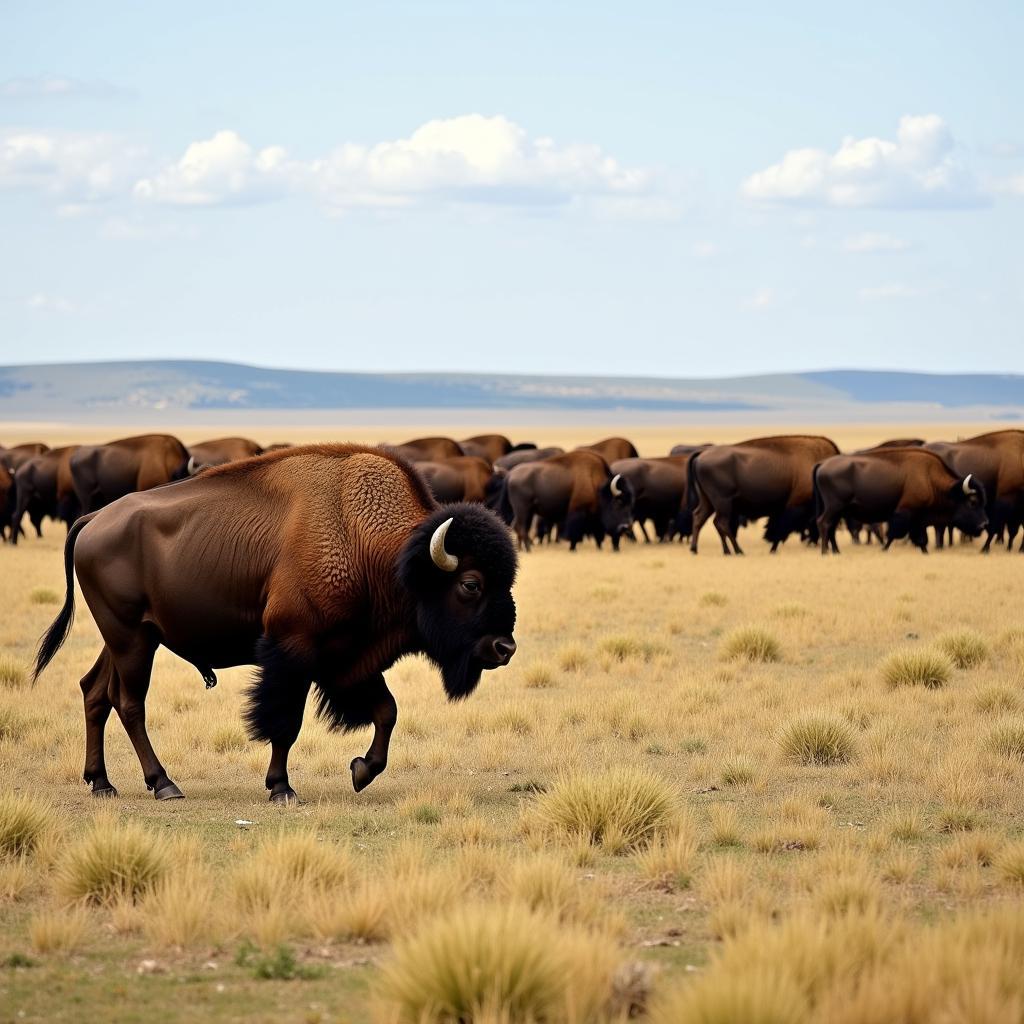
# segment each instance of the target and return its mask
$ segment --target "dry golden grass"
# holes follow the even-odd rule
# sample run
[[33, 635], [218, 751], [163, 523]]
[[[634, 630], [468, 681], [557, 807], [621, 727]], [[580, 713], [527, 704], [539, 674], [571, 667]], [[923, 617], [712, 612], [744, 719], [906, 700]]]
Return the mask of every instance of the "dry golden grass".
[[[456, 912], [510, 913], [544, 954], [579, 943], [609, 977], [632, 960], [660, 966], [649, 982], [654, 1021], [802, 1020], [840, 1022], [1020, 1019], [1024, 892], [1024, 628], [1020, 623], [1021, 560], [998, 549], [987, 559], [965, 544], [923, 558], [907, 546], [853, 548], [828, 561], [792, 540], [772, 559], [755, 530], [744, 531], [744, 558], [723, 559], [708, 535], [697, 559], [681, 545], [625, 545], [619, 554], [547, 545], [524, 557], [517, 592], [520, 652], [508, 668], [488, 674], [468, 702], [448, 704], [435, 672], [421, 659], [406, 659], [387, 674], [401, 709], [388, 770], [363, 794], [352, 793], [346, 765], [366, 744], [366, 734], [334, 734], [309, 715], [291, 758], [292, 782], [304, 803], [284, 809], [268, 804], [263, 784], [269, 750], [243, 739], [240, 713], [248, 669], [227, 670], [209, 692], [192, 667], [160, 651], [147, 707], [152, 743], [187, 800], [159, 804], [145, 788], [135, 755], [115, 715], [107, 725], [107, 767], [121, 794], [113, 808], [99, 807], [82, 785], [83, 729], [79, 679], [96, 657], [97, 632], [82, 601], [68, 644], [33, 689], [24, 670], [55, 608], [31, 600], [37, 588], [62, 589], [61, 531], [47, 524], [44, 537], [0, 549], [0, 837], [20, 806], [52, 808], [32, 844], [0, 845], [0, 958], [32, 956], [40, 966], [4, 976], [12, 1004], [38, 1019], [57, 1019], [74, 984], [99, 1018], [117, 1019], [111, 979], [133, 976], [142, 957], [161, 961], [148, 1018], [171, 1020], [188, 978], [218, 978], [231, 997], [192, 1014], [269, 1019], [264, 1001], [284, 1000], [279, 1016], [399, 1020], [402, 1000], [370, 1005], [384, 969], [416, 937], [454, 934], [448, 963], [473, 972], [472, 945], [455, 935]], [[334, 965], [322, 979], [259, 980], [233, 960], [245, 941]], [[565, 988], [555, 989], [559, 1019], [617, 1020], [622, 1006], [586, 972], [579, 983], [601, 999], [563, 1012]], [[720, 654], [733, 632], [753, 625], [774, 642], [776, 661]], [[490, 1000], [497, 967], [470, 998], [484, 1000], [477, 1023], [518, 1019]], [[406, 958], [419, 991], [434, 999], [428, 956]], [[643, 453], [664, 451], [675, 437], [641, 430], [636, 439]], [[850, 448], [884, 435], [858, 428], [836, 438]], [[579, 431], [537, 435], [560, 444], [588, 438]], [[895, 653], [898, 681], [892, 687], [879, 668]], [[65, 909], [62, 901], [85, 898], [95, 905], [85, 913]], [[799, 723], [794, 756], [782, 744]], [[496, 946], [500, 964], [520, 954]], [[251, 988], [256, 1006], [235, 1004]]]

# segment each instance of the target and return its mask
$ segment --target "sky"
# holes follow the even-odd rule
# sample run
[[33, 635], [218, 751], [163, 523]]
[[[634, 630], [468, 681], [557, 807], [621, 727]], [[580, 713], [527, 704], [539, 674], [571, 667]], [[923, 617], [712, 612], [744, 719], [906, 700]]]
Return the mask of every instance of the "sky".
[[0, 0], [0, 363], [202, 357], [288, 368], [713, 376], [846, 367], [1024, 373], [1024, 64], [1024, 6], [1019, 3], [779, 3], [338, 2], [153, 4]]

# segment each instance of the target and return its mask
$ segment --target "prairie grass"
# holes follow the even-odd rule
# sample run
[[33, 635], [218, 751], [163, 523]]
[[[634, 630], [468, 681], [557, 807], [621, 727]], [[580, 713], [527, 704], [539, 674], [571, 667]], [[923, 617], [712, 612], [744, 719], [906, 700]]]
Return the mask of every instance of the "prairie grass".
[[61, 953], [73, 953], [83, 945], [90, 928], [90, 918], [82, 906], [69, 909], [53, 909], [37, 911], [28, 921], [28, 938], [33, 951], [40, 954]]
[[0, 687], [13, 688], [21, 688], [27, 680], [27, 674], [24, 666], [14, 658], [5, 655], [0, 657]]
[[170, 857], [166, 843], [141, 826], [133, 823], [123, 823], [111, 816], [100, 816], [89, 832], [70, 846], [57, 864], [56, 889], [66, 900], [108, 904], [118, 899], [140, 900], [168, 872]]
[[833, 715], [816, 713], [802, 716], [788, 724], [783, 731], [780, 742], [783, 753], [790, 760], [803, 765], [825, 766], [846, 763], [854, 757], [856, 746], [855, 738], [852, 730], [843, 720]]
[[728, 661], [743, 660], [750, 662], [771, 663], [780, 661], [782, 657], [782, 648], [776, 636], [764, 626], [743, 626], [732, 631], [723, 639], [720, 649], [721, 658]]
[[635, 862], [642, 877], [654, 887], [670, 891], [689, 887], [693, 878], [699, 846], [699, 842], [691, 827], [677, 827], [666, 833], [659, 834], [644, 848], [635, 855]]
[[971, 669], [983, 663], [989, 655], [989, 643], [979, 632], [972, 630], [961, 630], [944, 634], [937, 639], [936, 645], [958, 669]]
[[920, 686], [929, 689], [937, 689], [947, 685], [950, 679], [953, 666], [949, 658], [943, 653], [925, 649], [900, 651], [895, 652], [885, 659], [881, 666], [881, 675], [886, 686], [891, 690], [906, 687]]
[[60, 605], [64, 597], [54, 589], [49, 587], [36, 587], [31, 590], [29, 594], [29, 600], [32, 604], [39, 605]]
[[47, 802], [22, 794], [7, 792], [0, 795], [0, 855], [17, 857], [32, 853], [46, 837], [53, 834], [57, 826], [57, 817], [55, 811]]
[[603, 774], [567, 776], [561, 779], [536, 801], [535, 814], [540, 823], [554, 833], [567, 837], [584, 836], [592, 843], [620, 852], [635, 848], [648, 840], [671, 823], [677, 809], [677, 794], [658, 775], [636, 768], [615, 768]]
[[988, 740], [989, 747], [996, 753], [1004, 757], [1020, 762], [1024, 762], [1024, 719], [1013, 719], [1000, 723], [991, 733]]

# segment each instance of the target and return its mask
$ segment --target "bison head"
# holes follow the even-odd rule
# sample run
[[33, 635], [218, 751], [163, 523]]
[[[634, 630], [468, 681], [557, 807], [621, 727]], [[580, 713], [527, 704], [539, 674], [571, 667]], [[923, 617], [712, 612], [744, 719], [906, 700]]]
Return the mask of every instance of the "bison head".
[[983, 532], [988, 524], [986, 509], [986, 494], [984, 485], [970, 473], [951, 488], [950, 493], [954, 507], [950, 521], [953, 526], [970, 536], [977, 536]]
[[513, 634], [517, 610], [510, 591], [516, 575], [517, 557], [506, 527], [491, 511], [477, 504], [455, 503], [436, 510], [414, 529], [399, 559], [399, 580], [414, 597], [421, 650], [440, 668], [445, 689], [451, 699], [462, 699], [475, 689], [483, 670], [505, 666], [517, 649]]
[[629, 481], [619, 474], [614, 474], [599, 490], [599, 508], [602, 525], [606, 531], [612, 538], [626, 533], [632, 528], [633, 518], [634, 490]]

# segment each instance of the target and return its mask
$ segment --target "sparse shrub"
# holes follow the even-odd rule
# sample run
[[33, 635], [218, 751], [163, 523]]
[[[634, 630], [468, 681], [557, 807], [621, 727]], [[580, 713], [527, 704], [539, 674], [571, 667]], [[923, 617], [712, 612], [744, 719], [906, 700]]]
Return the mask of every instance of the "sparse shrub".
[[549, 666], [541, 663], [535, 663], [527, 668], [524, 674], [524, 684], [527, 688], [540, 689], [544, 689], [554, 687], [556, 683], [555, 675]]
[[2, 656], [0, 660], [0, 687], [17, 688], [23, 686], [27, 678], [24, 666], [13, 658], [8, 656]]
[[884, 683], [890, 689], [912, 686], [920, 686], [930, 689], [940, 688], [949, 682], [953, 666], [948, 657], [942, 653], [925, 649], [897, 651], [887, 657], [882, 663], [881, 672]]
[[958, 669], [967, 669], [975, 667], [987, 659], [989, 652], [989, 644], [981, 634], [971, 630], [962, 630], [943, 634], [936, 642], [938, 647]]
[[613, 945], [606, 939], [560, 924], [554, 917], [512, 904], [504, 906], [468, 906], [427, 924], [396, 944], [392, 961], [381, 970], [381, 992], [395, 1014], [387, 1019], [407, 1024], [500, 1020], [505, 1024], [520, 1024], [567, 1019], [572, 1012], [578, 1020], [595, 1020], [610, 1003], [617, 956]]
[[192, 866], [184, 870], [164, 877], [153, 886], [143, 905], [141, 919], [147, 937], [156, 943], [177, 948], [187, 948], [198, 943], [209, 943], [216, 940], [220, 930], [218, 911], [220, 904], [216, 898], [212, 883], [202, 871]]
[[978, 691], [974, 696], [973, 703], [976, 710], [983, 713], [994, 712], [1010, 712], [1017, 711], [1020, 707], [1020, 700], [1015, 692], [1006, 686], [997, 685], [987, 687]]
[[716, 846], [723, 847], [737, 846], [741, 844], [741, 835], [737, 811], [732, 804], [715, 804], [708, 808], [711, 830], [711, 840]]
[[323, 968], [319, 966], [302, 964], [298, 961], [292, 948], [284, 943], [278, 944], [272, 951], [264, 952], [249, 942], [244, 942], [239, 948], [236, 958], [236, 965], [250, 968], [255, 978], [263, 980], [306, 980], [322, 976]]
[[784, 729], [781, 739], [782, 750], [787, 758], [800, 764], [823, 766], [845, 763], [851, 760], [855, 751], [855, 739], [852, 730], [841, 718], [821, 713], [806, 715], [793, 721]]
[[538, 798], [535, 809], [539, 821], [550, 830], [569, 836], [587, 835], [591, 843], [605, 847], [618, 846], [624, 850], [635, 848], [669, 825], [676, 811], [676, 795], [661, 777], [639, 768], [619, 767], [601, 774], [567, 776], [555, 783], [549, 791]]
[[999, 724], [992, 732], [988, 741], [990, 749], [1002, 756], [1024, 762], [1024, 720], [1009, 720]]
[[728, 599], [725, 594], [717, 591], [708, 591], [701, 595], [699, 602], [700, 606], [711, 607], [723, 607], [728, 603]]
[[1002, 878], [1009, 883], [1019, 886], [1024, 887], [1024, 840], [1007, 845], [1000, 851], [995, 863]]
[[110, 903], [120, 898], [136, 900], [145, 895], [167, 872], [170, 859], [166, 844], [137, 824], [129, 823], [123, 824], [110, 817], [101, 817], [84, 837], [71, 846], [57, 867], [57, 890], [69, 901], [83, 900], [95, 903]]
[[63, 598], [56, 590], [46, 587], [36, 587], [29, 594], [29, 600], [32, 604], [41, 605], [58, 605], [62, 603]]
[[41, 954], [73, 952], [82, 945], [89, 927], [89, 917], [83, 908], [78, 907], [71, 909], [41, 911], [32, 916], [28, 923], [28, 933], [30, 945], [34, 951]]
[[667, 891], [688, 887], [692, 880], [695, 861], [698, 849], [698, 841], [690, 829], [677, 828], [666, 834], [659, 834], [645, 847], [636, 854], [635, 861], [641, 874], [649, 884]]
[[586, 651], [582, 648], [575, 645], [563, 647], [558, 656], [558, 663], [562, 670], [566, 672], [578, 672], [585, 668], [588, 661], [588, 657]]
[[776, 638], [769, 630], [759, 626], [748, 626], [735, 629], [725, 636], [720, 647], [721, 657], [726, 660], [744, 660], [751, 662], [771, 663], [780, 661], [782, 656], [781, 646]]
[[721, 779], [724, 785], [731, 786], [746, 785], [754, 779], [754, 770], [752, 765], [744, 759], [736, 759], [723, 763], [721, 771]]
[[44, 837], [52, 833], [56, 825], [56, 813], [49, 804], [26, 795], [9, 792], [0, 795], [0, 854], [17, 857], [33, 852]]
[[601, 644], [601, 649], [619, 663], [629, 660], [641, 660], [648, 663], [658, 654], [665, 650], [662, 646], [647, 640], [640, 640], [634, 637], [626, 635], [607, 637]]

